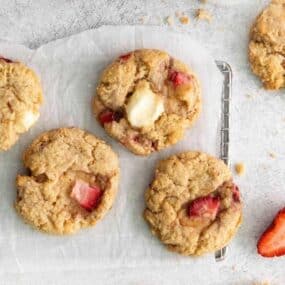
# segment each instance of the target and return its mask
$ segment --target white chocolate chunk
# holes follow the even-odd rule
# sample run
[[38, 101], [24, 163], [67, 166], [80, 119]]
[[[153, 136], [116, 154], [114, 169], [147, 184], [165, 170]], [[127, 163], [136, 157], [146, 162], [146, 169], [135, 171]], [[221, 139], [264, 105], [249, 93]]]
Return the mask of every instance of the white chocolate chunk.
[[22, 123], [25, 129], [29, 129], [38, 119], [39, 117], [39, 112], [35, 113], [31, 111], [26, 111], [28, 112], [25, 112], [22, 118]]
[[137, 127], [147, 127], [152, 125], [160, 116], [164, 111], [164, 106], [162, 97], [154, 93], [151, 89], [149, 83], [145, 81], [138, 82], [138, 84], [134, 93], [130, 98], [128, 103], [126, 107], [127, 115], [129, 121], [132, 126]]

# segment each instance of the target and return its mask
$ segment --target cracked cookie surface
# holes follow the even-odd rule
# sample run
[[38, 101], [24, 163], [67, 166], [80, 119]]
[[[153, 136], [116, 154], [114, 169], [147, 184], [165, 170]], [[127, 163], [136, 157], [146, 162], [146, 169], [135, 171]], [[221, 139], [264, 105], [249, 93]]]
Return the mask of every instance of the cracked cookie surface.
[[94, 225], [102, 218], [112, 206], [118, 189], [119, 171], [118, 157], [106, 143], [89, 133], [77, 128], [62, 128], [43, 133], [36, 139], [32, 143], [25, 152], [23, 158], [25, 166], [28, 168], [31, 174], [26, 176], [18, 175], [17, 180], [17, 197], [15, 205], [17, 211], [23, 217], [25, 221], [42, 231], [55, 234], [67, 234], [74, 233], [82, 228]]
[[165, 52], [159, 50], [145, 49], [133, 51], [118, 58], [104, 70], [97, 88], [97, 93], [94, 98], [93, 109], [97, 119], [109, 134], [134, 153], [140, 155], [147, 155], [153, 152], [158, 151], [176, 143], [183, 137], [185, 130], [191, 126], [196, 120], [201, 110], [200, 86], [197, 78], [190, 68], [180, 61], [173, 58]]
[[0, 150], [4, 151], [7, 150], [15, 144], [19, 137], [19, 135], [29, 130], [32, 125], [36, 122], [39, 116], [39, 109], [43, 99], [41, 84], [36, 74], [29, 68], [20, 62], [16, 62], [0, 57]]
[[285, 0], [275, 0], [258, 16], [251, 30], [249, 49], [249, 58], [252, 70], [263, 82], [263, 86], [267, 89], [279, 89], [285, 87]]
[[144, 216], [150, 227], [153, 234], [159, 238], [169, 249], [184, 255], [200, 255], [220, 249], [228, 243], [235, 234], [242, 220], [242, 208], [240, 196], [237, 186], [233, 183], [230, 171], [227, 167], [221, 160], [200, 152], [184, 152], [170, 157], [158, 163], [155, 173], [155, 177], [145, 194], [146, 208], [144, 212]]

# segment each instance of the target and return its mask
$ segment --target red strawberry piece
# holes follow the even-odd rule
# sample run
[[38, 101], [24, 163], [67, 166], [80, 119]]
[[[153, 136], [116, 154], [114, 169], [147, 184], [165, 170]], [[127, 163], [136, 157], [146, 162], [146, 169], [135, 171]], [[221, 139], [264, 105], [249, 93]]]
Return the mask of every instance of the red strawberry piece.
[[233, 188], [232, 192], [233, 190], [233, 192], [232, 196], [234, 201], [238, 203], [239, 201], [240, 203], [240, 192], [238, 186], [234, 184]]
[[169, 75], [169, 79], [175, 87], [180, 86], [180, 85], [188, 83], [191, 79], [191, 76], [187, 74], [178, 71], [172, 70]]
[[126, 61], [131, 57], [131, 53], [129, 53], [119, 56], [119, 60], [120, 59], [124, 61]]
[[272, 257], [285, 255], [285, 208], [283, 208], [283, 209], [279, 211], [274, 220], [267, 230], [263, 233], [259, 240], [257, 245], [258, 253], [264, 257]]
[[99, 121], [104, 125], [105, 123], [109, 123], [113, 121], [119, 122], [120, 120], [123, 116], [123, 112], [119, 111], [105, 110], [99, 115]]
[[76, 181], [71, 193], [71, 197], [75, 199], [79, 204], [83, 208], [88, 211], [92, 211], [98, 204], [99, 203], [103, 193], [101, 189], [98, 187], [94, 186], [90, 187], [89, 184], [81, 180], [76, 180]]
[[13, 61], [7, 58], [3, 57], [0, 56], [0, 60], [2, 60], [8, 63], [13, 63]]
[[188, 213], [190, 217], [198, 217], [209, 218], [213, 220], [215, 219], [220, 207], [220, 201], [219, 197], [207, 196], [203, 197], [201, 197], [191, 202], [188, 209]]
[[99, 121], [100, 119], [101, 124], [109, 123], [113, 121], [114, 121], [114, 112], [109, 110], [104, 110], [106, 111], [101, 112], [99, 116]]

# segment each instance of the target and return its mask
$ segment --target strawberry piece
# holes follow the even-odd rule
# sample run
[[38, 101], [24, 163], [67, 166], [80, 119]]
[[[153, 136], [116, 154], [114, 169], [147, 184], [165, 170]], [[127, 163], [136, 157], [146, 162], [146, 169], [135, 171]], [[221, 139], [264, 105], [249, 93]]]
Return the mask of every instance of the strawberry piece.
[[187, 74], [177, 71], [171, 71], [169, 75], [169, 79], [175, 87], [180, 86], [180, 85], [188, 83], [191, 79], [191, 78], [192, 77]]
[[131, 53], [129, 53], [119, 56], [119, 60], [120, 59], [124, 61], [126, 61], [131, 57]]
[[279, 211], [274, 220], [267, 230], [263, 233], [259, 240], [257, 245], [258, 253], [264, 257], [272, 257], [285, 255], [285, 208], [283, 208], [283, 209]]
[[117, 111], [105, 110], [99, 115], [99, 119], [101, 123], [102, 124], [109, 123], [113, 121], [119, 122], [122, 117], [123, 119], [123, 115], [124, 116], [122, 111]]
[[188, 209], [188, 213], [190, 217], [196, 217], [209, 218], [213, 220], [215, 219], [220, 207], [220, 201], [219, 197], [207, 196], [203, 197], [201, 197], [191, 202]]
[[99, 119], [101, 123], [102, 124], [109, 123], [113, 121], [114, 121], [114, 112], [109, 110], [107, 110], [103, 111], [99, 116]]
[[71, 197], [77, 201], [80, 205], [82, 207], [88, 211], [92, 211], [98, 204], [99, 203], [103, 193], [101, 189], [100, 188], [95, 186], [91, 187], [90, 188], [89, 184], [81, 180], [76, 180], [76, 181], [71, 193]]
[[234, 201], [238, 203], [240, 202], [240, 192], [238, 186], [234, 184], [233, 188], [232, 192], [233, 190], [233, 192], [232, 196]]
[[0, 56], [0, 60], [2, 60], [8, 63], [12, 63], [15, 62], [7, 58], [3, 57]]

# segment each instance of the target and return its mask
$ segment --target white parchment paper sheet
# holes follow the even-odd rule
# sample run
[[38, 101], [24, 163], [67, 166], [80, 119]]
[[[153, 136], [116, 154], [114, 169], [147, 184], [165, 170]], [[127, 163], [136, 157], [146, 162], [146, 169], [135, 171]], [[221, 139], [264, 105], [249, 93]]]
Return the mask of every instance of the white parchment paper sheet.
[[[19, 45], [0, 41], [0, 54], [9, 58], [21, 60], [36, 70], [41, 78], [44, 90], [45, 102], [41, 110], [41, 116], [38, 122], [30, 132], [21, 137], [20, 142], [9, 151], [0, 154], [0, 272], [12, 273], [41, 272], [64, 270], [86, 270], [94, 268], [99, 269], [141, 266], [143, 267], [176, 264], [206, 266], [214, 262], [213, 255], [198, 259], [187, 258], [168, 252], [150, 232], [142, 217], [144, 206], [144, 192], [151, 179], [155, 164], [159, 159], [182, 150], [198, 149], [215, 155], [219, 155], [219, 132], [222, 77], [216, 66], [212, 57], [198, 44], [185, 35], [171, 33], [157, 27], [113, 27], [108, 26], [95, 30], [87, 31], [74, 36], [49, 43], [35, 50], [31, 50]], [[78, 235], [64, 237], [52, 236], [38, 232], [25, 225], [15, 212], [13, 206], [16, 193], [15, 184], [16, 174], [24, 172], [21, 157], [23, 151], [37, 135], [50, 129], [65, 126], [75, 126], [86, 129], [107, 141], [120, 156], [121, 174], [120, 188], [115, 205], [105, 219], [93, 228], [80, 231]], [[132, 154], [106, 135], [93, 116], [90, 105], [99, 75], [105, 66], [120, 54], [139, 48], [161, 48], [189, 64], [201, 80], [203, 105], [202, 114], [194, 128], [188, 131], [183, 141], [171, 148], [149, 157], [139, 157]]]

